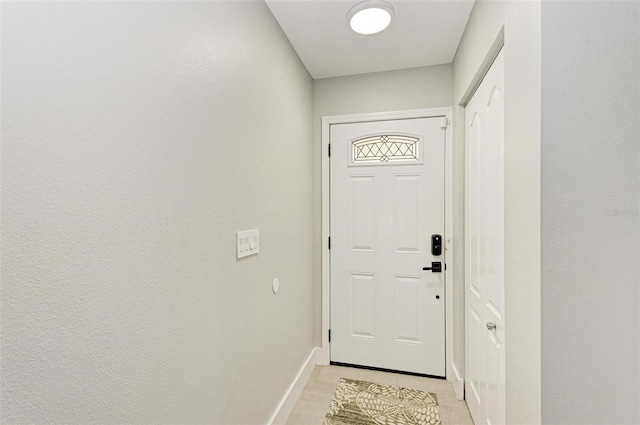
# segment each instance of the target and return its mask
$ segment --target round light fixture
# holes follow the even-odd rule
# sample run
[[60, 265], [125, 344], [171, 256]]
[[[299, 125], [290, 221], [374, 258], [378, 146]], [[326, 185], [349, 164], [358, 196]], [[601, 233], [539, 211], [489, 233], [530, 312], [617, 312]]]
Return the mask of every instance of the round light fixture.
[[359, 34], [368, 35], [379, 33], [389, 26], [394, 17], [394, 10], [392, 5], [382, 0], [367, 0], [356, 5], [350, 9], [347, 15], [347, 19], [352, 30]]

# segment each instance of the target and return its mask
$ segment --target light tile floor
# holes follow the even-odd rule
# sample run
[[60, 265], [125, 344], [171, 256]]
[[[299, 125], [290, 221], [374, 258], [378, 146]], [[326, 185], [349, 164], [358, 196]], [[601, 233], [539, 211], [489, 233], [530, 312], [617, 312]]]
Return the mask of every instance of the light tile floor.
[[322, 425], [324, 417], [330, 405], [338, 381], [341, 377], [422, 390], [436, 393], [440, 409], [442, 425], [474, 425], [465, 402], [457, 400], [452, 386], [448, 381], [414, 376], [337, 366], [316, 366], [310, 379], [287, 421], [287, 425]]

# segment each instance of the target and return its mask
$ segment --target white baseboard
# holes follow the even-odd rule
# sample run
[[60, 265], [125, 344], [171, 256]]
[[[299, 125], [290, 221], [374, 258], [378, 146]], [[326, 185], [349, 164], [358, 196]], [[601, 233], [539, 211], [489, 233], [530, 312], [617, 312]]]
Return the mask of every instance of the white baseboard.
[[464, 400], [464, 380], [461, 376], [455, 364], [452, 361], [450, 364], [453, 372], [453, 376], [451, 376], [451, 381], [458, 400]]
[[317, 358], [321, 350], [319, 347], [315, 347], [311, 352], [290, 385], [268, 422], [267, 425], [284, 425], [310, 378], [314, 368], [317, 363]]

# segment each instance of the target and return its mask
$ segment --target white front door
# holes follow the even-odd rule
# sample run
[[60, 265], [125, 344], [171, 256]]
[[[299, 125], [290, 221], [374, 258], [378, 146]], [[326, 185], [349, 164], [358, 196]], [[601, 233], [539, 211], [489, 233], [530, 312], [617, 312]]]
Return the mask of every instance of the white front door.
[[466, 269], [465, 306], [466, 325], [465, 366], [465, 397], [475, 423], [499, 425], [505, 423], [505, 365], [504, 361], [505, 343], [504, 299], [504, 125], [504, 53], [501, 51], [465, 109], [466, 168], [465, 205], [465, 265]]
[[[444, 228], [444, 182], [445, 126], [441, 117], [433, 117], [330, 125], [331, 156], [330, 161], [331, 297], [331, 361], [335, 362], [439, 376], [445, 376], [445, 343]], [[439, 235], [443, 254], [432, 255], [432, 235]], [[432, 262], [441, 262], [442, 272], [424, 271], [423, 267], [432, 267]]]

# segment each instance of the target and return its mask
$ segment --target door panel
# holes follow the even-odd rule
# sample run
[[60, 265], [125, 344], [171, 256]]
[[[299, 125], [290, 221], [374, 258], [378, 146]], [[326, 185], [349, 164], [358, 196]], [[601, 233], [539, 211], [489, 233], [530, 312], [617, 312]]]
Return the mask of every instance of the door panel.
[[504, 365], [505, 326], [504, 315], [504, 166], [504, 113], [503, 98], [504, 76], [504, 53], [500, 52], [465, 110], [466, 170], [465, 197], [465, 246], [466, 282], [465, 299], [466, 323], [465, 396], [475, 424], [504, 424], [505, 416]]
[[393, 223], [394, 229], [394, 245], [396, 253], [411, 253], [420, 254], [421, 216], [421, 202], [420, 175], [396, 175], [394, 178], [394, 191], [395, 197], [393, 206], [394, 208]]
[[422, 284], [420, 276], [395, 276], [395, 312], [396, 316], [395, 325], [395, 341], [413, 344], [420, 344], [422, 340], [421, 324], [422, 294], [421, 288]]
[[332, 152], [330, 169], [331, 203], [331, 361], [441, 376], [445, 375], [444, 274], [421, 270], [433, 261], [445, 262], [444, 255], [431, 256], [431, 234], [444, 234], [444, 152], [445, 134], [440, 117], [331, 125], [330, 133]]
[[375, 275], [369, 274], [361, 274], [351, 273], [351, 279], [350, 298], [351, 336], [354, 337], [375, 338], [375, 312], [376, 308], [375, 289]]
[[376, 212], [375, 205], [375, 176], [363, 176], [355, 175], [350, 177], [350, 201], [351, 199], [350, 209], [351, 251], [361, 251], [375, 252], [375, 216]]

